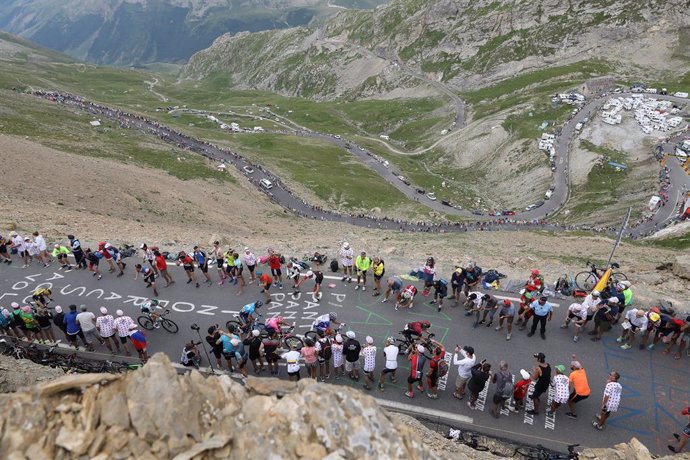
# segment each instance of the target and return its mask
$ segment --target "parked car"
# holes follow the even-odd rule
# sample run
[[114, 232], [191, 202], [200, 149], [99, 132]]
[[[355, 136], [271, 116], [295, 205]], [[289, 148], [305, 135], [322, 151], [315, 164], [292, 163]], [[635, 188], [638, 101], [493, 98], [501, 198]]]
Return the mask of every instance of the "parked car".
[[539, 200], [541, 201], [536, 202], [534, 206], [535, 206], [535, 208], [541, 207], [545, 202], [543, 200]]
[[504, 210], [502, 214], [508, 216], [514, 216], [515, 214], [515, 212], [511, 210], [506, 210], [505, 212]]
[[450, 202], [446, 200], [442, 200], [441, 203], [443, 205], [448, 206], [452, 206]]
[[420, 188], [417, 188], [416, 191], [418, 194], [424, 194], [426, 193], [424, 189]]
[[436, 197], [434, 193], [435, 192], [431, 192], [426, 195], [428, 199], [430, 199], [432, 201], [436, 201], [437, 198]]
[[480, 210], [474, 210], [473, 209], [472, 214], [477, 215], [483, 215], [483, 212]]
[[536, 208], [538, 206], [535, 204], [532, 204], [528, 205], [525, 209], [525, 211], [530, 211]]
[[249, 175], [249, 174], [253, 174], [255, 172], [254, 169], [249, 166], [245, 166], [242, 168], [245, 173]]

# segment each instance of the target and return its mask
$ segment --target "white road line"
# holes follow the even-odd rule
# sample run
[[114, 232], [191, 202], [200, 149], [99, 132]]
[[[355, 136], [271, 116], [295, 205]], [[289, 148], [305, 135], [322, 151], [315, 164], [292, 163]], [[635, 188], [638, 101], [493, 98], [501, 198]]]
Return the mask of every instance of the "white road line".
[[380, 398], [376, 398], [378, 403], [385, 408], [390, 410], [417, 414], [430, 417], [436, 417], [460, 423], [471, 424], [473, 423], [473, 418], [456, 414], [454, 413], [432, 409], [425, 408], [408, 404], [388, 400]]

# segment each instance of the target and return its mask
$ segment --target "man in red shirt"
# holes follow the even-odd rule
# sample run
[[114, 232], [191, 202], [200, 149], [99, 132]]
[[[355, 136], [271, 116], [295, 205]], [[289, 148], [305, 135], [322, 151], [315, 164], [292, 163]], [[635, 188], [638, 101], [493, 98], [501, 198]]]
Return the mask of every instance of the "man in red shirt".
[[276, 253], [271, 250], [269, 250], [268, 264], [271, 270], [272, 275], [277, 278], [278, 284], [278, 289], [283, 289], [282, 280], [282, 274], [281, 265], [280, 254]]
[[187, 285], [193, 281], [198, 289], [199, 285], [196, 276], [194, 272], [195, 268], [193, 259], [187, 254], [183, 251], [181, 251], [178, 256], [178, 260], [177, 264], [182, 265], [188, 277]]
[[257, 272], [258, 283], [261, 288], [261, 292], [265, 294], [265, 304], [269, 304], [271, 301], [271, 299], [269, 291], [271, 286], [273, 282], [273, 278], [267, 273]]
[[169, 286], [175, 282], [172, 277], [168, 271], [167, 266], [167, 262], [165, 258], [158, 250], [153, 250], [155, 267], [166, 282], [165, 288]]
[[524, 400], [527, 394], [531, 381], [531, 376], [529, 372], [521, 368], [520, 373], [522, 379], [515, 383], [514, 388], [513, 394], [514, 406], [514, 411], [517, 412], [524, 406]]
[[[439, 361], [445, 361], [445, 347], [440, 343], [432, 339], [429, 340], [435, 345], [434, 354], [430, 361], [430, 369], [427, 375], [427, 382], [429, 389], [427, 396], [432, 399], [438, 399], [438, 379], [443, 376], [439, 372]], [[446, 374], [448, 368], [446, 362], [445, 369]]]

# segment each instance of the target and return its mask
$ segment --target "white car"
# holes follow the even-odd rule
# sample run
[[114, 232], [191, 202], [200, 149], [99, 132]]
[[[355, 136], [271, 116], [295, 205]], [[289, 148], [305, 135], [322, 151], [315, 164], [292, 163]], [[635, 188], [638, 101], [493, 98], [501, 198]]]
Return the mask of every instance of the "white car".
[[253, 174], [255, 172], [254, 169], [249, 166], [245, 166], [244, 165], [243, 170], [246, 174]]
[[433, 192], [431, 192], [426, 195], [428, 199], [430, 199], [432, 201], [436, 201], [437, 198]]

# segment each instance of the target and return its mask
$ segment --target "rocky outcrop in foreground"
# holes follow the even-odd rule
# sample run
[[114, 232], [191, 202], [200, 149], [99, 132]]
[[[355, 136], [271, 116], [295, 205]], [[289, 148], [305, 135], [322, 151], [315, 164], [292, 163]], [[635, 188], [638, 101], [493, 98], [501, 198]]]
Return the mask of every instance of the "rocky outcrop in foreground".
[[35, 363], [29, 360], [23, 360], [19, 361], [9, 356], [0, 355], [0, 393], [5, 393], [19, 391], [39, 383], [52, 380], [56, 378], [65, 375], [61, 369], [57, 369]]
[[[179, 376], [165, 355], [157, 353], [142, 370], [122, 375], [101, 374], [67, 375], [13, 394], [0, 394], [0, 458], [9, 460], [89, 458], [93, 460], [120, 459], [209, 459], [234, 458], [291, 459], [295, 458], [336, 459], [406, 458], [411, 460], [444, 458], [463, 459], [487, 459], [495, 457], [446, 440], [409, 417], [388, 414], [379, 407], [374, 398], [349, 388], [317, 383], [308, 379], [296, 383], [266, 378], [249, 378], [244, 386], [226, 376], [206, 378], [196, 371]], [[633, 439], [630, 444], [622, 444], [613, 449], [598, 449], [582, 454], [588, 459], [652, 459], [645, 447]]]

